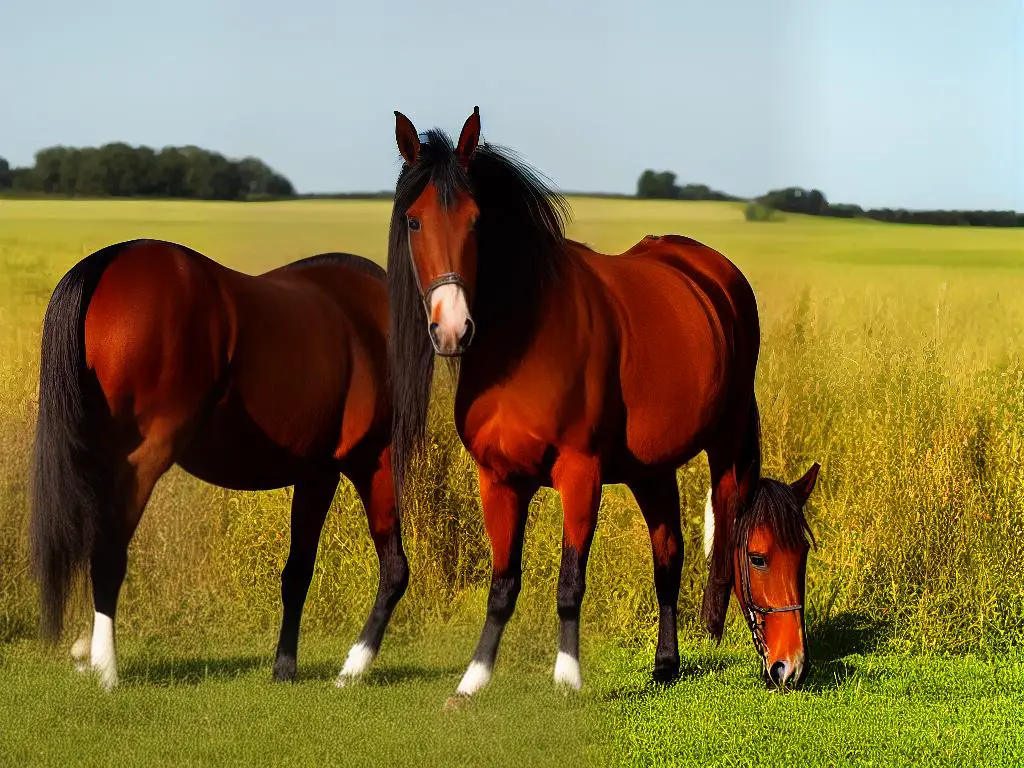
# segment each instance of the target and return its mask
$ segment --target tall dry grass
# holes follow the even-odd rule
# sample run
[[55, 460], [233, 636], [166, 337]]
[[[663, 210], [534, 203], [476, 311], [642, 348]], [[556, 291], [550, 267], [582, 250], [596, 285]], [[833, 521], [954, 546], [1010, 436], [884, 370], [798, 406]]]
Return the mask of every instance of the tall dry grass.
[[[573, 235], [609, 251], [622, 249], [649, 232], [680, 231], [720, 248], [743, 268], [757, 292], [764, 334], [756, 388], [761, 406], [765, 474], [793, 481], [815, 460], [824, 467], [808, 512], [820, 544], [808, 563], [808, 593], [812, 633], [851, 613], [872, 624], [881, 642], [895, 648], [959, 651], [1000, 650], [1024, 640], [1024, 367], [1021, 360], [1024, 305], [1024, 239], [1020, 233], [816, 221], [793, 217], [768, 229], [745, 223], [739, 206], [577, 200]], [[345, 249], [383, 258], [386, 204], [324, 203], [253, 206], [103, 203], [84, 211], [70, 203], [4, 203], [0, 216], [0, 414], [0, 640], [33, 635], [36, 626], [35, 590], [26, 572], [27, 472], [35, 408], [39, 323], [51, 287], [70, 263], [97, 246], [142, 233], [175, 239], [251, 271], [319, 250]], [[135, 540], [119, 618], [120, 631], [150, 637], [248, 632], [273, 633], [279, 618], [279, 574], [287, 555], [289, 490], [242, 494], [202, 485], [176, 468], [160, 483]], [[473, 465], [453, 431], [446, 382], [440, 377], [428, 452], [415, 471], [415, 497], [403, 523], [413, 579], [392, 625], [396, 636], [447, 623], [482, 623], [490, 566]], [[584, 633], [647, 642], [654, 636], [656, 613], [647, 530], [628, 491], [609, 485], [604, 492], [584, 607]], [[377, 569], [361, 506], [345, 481], [325, 526], [303, 630], [328, 633], [355, 632], [372, 603]], [[526, 541], [524, 586], [511, 634], [554, 634], [561, 517], [557, 494], [543, 490], [532, 503]], [[678, 472], [687, 547], [679, 614], [693, 637], [705, 575], [700, 543], [703, 499], [709, 480], [702, 455]], [[732, 634], [741, 636], [741, 622], [733, 611]]]

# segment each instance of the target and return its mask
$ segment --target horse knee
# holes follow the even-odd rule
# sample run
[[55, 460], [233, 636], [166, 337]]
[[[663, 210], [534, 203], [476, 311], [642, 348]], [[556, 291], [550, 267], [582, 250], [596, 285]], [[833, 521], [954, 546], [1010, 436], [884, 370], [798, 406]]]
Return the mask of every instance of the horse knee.
[[281, 572], [282, 595], [294, 594], [294, 592], [307, 590], [314, 572], [314, 562], [299, 563], [290, 558]]
[[489, 596], [487, 613], [502, 623], [507, 622], [514, 611], [515, 605], [521, 589], [521, 574], [497, 577], [492, 582]]

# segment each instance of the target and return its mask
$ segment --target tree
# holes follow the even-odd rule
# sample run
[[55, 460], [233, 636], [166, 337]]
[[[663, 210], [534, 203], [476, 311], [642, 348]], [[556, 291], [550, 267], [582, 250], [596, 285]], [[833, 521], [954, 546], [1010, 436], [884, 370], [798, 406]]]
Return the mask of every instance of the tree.
[[189, 159], [182, 151], [174, 147], [165, 147], [155, 157], [155, 173], [157, 181], [156, 194], [167, 197], [175, 198], [192, 196], [188, 186], [187, 179], [189, 167]]
[[786, 212], [813, 215], [823, 215], [828, 209], [827, 197], [818, 189], [807, 190], [799, 187], [789, 187], [782, 189], [772, 190], [757, 200], [770, 207]]
[[45, 148], [36, 153], [34, 167], [11, 170], [5, 160], [0, 173], [0, 188], [13, 186], [20, 191], [37, 191], [50, 194], [133, 197], [150, 196], [235, 200], [260, 195], [291, 196], [296, 193], [290, 181], [257, 158], [248, 157], [239, 162], [197, 146], [166, 147], [158, 152], [147, 146], [134, 147], [122, 142], [112, 142], [99, 147], [80, 148], [59, 146]]
[[10, 166], [8, 161], [4, 158], [0, 156], [0, 189], [9, 189], [13, 184], [13, 180]]
[[649, 169], [643, 172], [638, 181], [636, 197], [651, 199], [678, 199], [679, 187], [675, 185], [676, 175], [670, 171], [656, 172]]
[[61, 170], [68, 153], [67, 147], [58, 146], [42, 149], [35, 154], [34, 174], [41, 191], [45, 193], [57, 193], [61, 191]]

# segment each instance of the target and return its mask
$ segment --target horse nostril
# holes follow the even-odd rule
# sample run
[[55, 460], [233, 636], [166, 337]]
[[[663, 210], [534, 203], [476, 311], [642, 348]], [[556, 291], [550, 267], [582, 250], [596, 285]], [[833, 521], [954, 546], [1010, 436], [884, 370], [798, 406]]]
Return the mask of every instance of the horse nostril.
[[769, 672], [769, 676], [773, 683], [780, 685], [784, 682], [786, 671], [786, 663], [778, 661], [771, 665]]

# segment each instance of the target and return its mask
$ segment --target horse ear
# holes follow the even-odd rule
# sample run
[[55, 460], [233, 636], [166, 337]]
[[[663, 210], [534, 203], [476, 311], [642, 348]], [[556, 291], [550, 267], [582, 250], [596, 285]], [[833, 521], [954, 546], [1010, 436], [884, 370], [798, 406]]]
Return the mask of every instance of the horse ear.
[[471, 157], [478, 145], [481, 127], [479, 112], [479, 107], [475, 106], [473, 112], [464, 124], [460, 136], [457, 147], [457, 153], [459, 161], [464, 168], [468, 166]]
[[396, 123], [396, 137], [399, 150], [402, 156], [408, 164], [414, 164], [418, 158], [420, 147], [419, 139], [415, 128], [413, 124], [405, 115], [398, 111], [395, 111]]
[[806, 502], [815, 487], [816, 481], [820, 467], [819, 463], [815, 462], [805, 474], [803, 477], [791, 484], [791, 488], [802, 504]]

